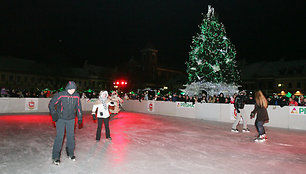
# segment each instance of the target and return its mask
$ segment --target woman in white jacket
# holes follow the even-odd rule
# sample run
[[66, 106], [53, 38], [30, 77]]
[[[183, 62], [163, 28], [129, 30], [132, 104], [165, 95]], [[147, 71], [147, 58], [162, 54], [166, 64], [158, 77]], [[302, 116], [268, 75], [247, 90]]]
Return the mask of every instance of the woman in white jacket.
[[93, 119], [95, 120], [97, 115], [98, 123], [98, 125], [96, 135], [96, 140], [99, 141], [101, 137], [102, 122], [104, 121], [106, 136], [107, 139], [111, 140], [110, 134], [109, 123], [109, 117], [110, 115], [108, 107], [114, 105], [108, 98], [108, 92], [106, 91], [101, 91], [99, 94], [99, 100], [93, 105], [92, 112]]

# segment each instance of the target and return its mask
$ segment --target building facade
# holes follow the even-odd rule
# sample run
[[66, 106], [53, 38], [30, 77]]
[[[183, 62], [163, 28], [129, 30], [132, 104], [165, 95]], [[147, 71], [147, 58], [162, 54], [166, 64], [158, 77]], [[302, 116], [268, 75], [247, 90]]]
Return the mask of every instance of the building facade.
[[305, 95], [306, 93], [306, 60], [295, 60], [289, 61], [279, 60], [281, 61], [267, 62], [260, 62], [247, 65], [243, 67], [241, 75], [242, 81], [242, 88], [247, 90], [252, 91], [259, 89], [263, 91], [266, 95], [270, 95], [274, 93], [280, 94], [284, 94], [289, 92], [292, 94], [299, 92]]
[[113, 81], [112, 76], [112, 71], [108, 68], [85, 64], [81, 68], [69, 67], [65, 67], [53, 64], [43, 64], [35, 62], [35, 61], [20, 59], [12, 57], [5, 57], [1, 56], [0, 59], [1, 63], [0, 68], [0, 87], [11, 89], [25, 89], [32, 90], [30, 89], [40, 90], [48, 88], [48, 89], [55, 90], [65, 87], [68, 81], [72, 80], [76, 82], [79, 91], [83, 91], [89, 89], [97, 90], [106, 89], [111, 89]]

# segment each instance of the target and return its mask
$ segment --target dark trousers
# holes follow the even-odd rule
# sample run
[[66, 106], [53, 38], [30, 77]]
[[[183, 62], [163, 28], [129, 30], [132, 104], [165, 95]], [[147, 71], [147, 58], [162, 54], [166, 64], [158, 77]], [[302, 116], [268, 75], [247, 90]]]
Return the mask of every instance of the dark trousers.
[[62, 147], [64, 135], [65, 133], [65, 127], [66, 129], [66, 135], [67, 139], [66, 144], [66, 149], [69, 156], [74, 156], [75, 142], [74, 127], [75, 123], [75, 119], [69, 120], [59, 119], [56, 123], [56, 136], [53, 147], [52, 155], [52, 159], [56, 159], [54, 160], [60, 159], [60, 155]]
[[102, 123], [104, 121], [106, 136], [106, 138], [109, 138], [110, 136], [109, 121], [109, 117], [107, 118], [97, 118], [98, 120], [98, 125], [96, 135], [96, 140], [100, 140], [101, 137]]
[[264, 121], [255, 121], [255, 126], [259, 134], [260, 135], [261, 135], [265, 134], [265, 130], [263, 126], [264, 125]]

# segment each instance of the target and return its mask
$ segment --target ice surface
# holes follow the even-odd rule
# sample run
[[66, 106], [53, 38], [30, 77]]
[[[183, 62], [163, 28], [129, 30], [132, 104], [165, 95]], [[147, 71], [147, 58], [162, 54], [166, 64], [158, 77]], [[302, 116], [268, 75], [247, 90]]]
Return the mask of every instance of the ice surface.
[[[102, 133], [103, 137], [100, 142], [96, 142], [95, 135], [97, 123], [92, 120], [90, 114], [84, 114], [84, 124], [83, 129], [75, 129], [76, 145], [75, 154], [77, 159], [74, 163], [65, 156], [65, 142], [63, 146], [60, 166], [53, 165], [51, 159], [52, 147], [55, 135], [55, 128], [48, 114], [26, 115], [0, 115], [0, 174], [52, 174], [57, 173], [98, 174], [103, 173], [114, 174], [195, 174], [224, 173], [228, 174], [251, 173], [257, 174], [262, 173], [306, 173], [306, 131], [300, 131], [266, 127], [268, 141], [263, 143], [255, 143], [253, 140], [257, 134], [254, 125], [249, 125], [251, 133], [230, 133], [231, 124], [184, 118], [161, 116], [127, 112], [122, 112], [110, 121], [110, 126], [112, 141], [106, 140], [104, 129]], [[237, 127], [241, 130], [241, 126]]]

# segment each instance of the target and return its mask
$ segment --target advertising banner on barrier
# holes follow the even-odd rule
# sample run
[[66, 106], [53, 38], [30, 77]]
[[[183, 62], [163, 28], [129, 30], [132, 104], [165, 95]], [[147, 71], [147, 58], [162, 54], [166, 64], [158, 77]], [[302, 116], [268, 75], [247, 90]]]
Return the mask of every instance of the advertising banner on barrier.
[[304, 106], [289, 106], [289, 115], [297, 115], [306, 116], [306, 107]]
[[36, 98], [26, 98], [25, 103], [25, 111], [34, 111], [38, 110], [38, 99]]
[[148, 106], [147, 107], [149, 112], [154, 112], [155, 102], [156, 101], [148, 101]]
[[179, 108], [193, 108], [196, 106], [190, 102], [185, 102], [187, 103], [183, 102], [176, 102], [176, 107]]
[[231, 105], [230, 108], [231, 108], [230, 111], [230, 116], [231, 120], [236, 120], [237, 114], [237, 112], [234, 106], [234, 104], [229, 104]]

